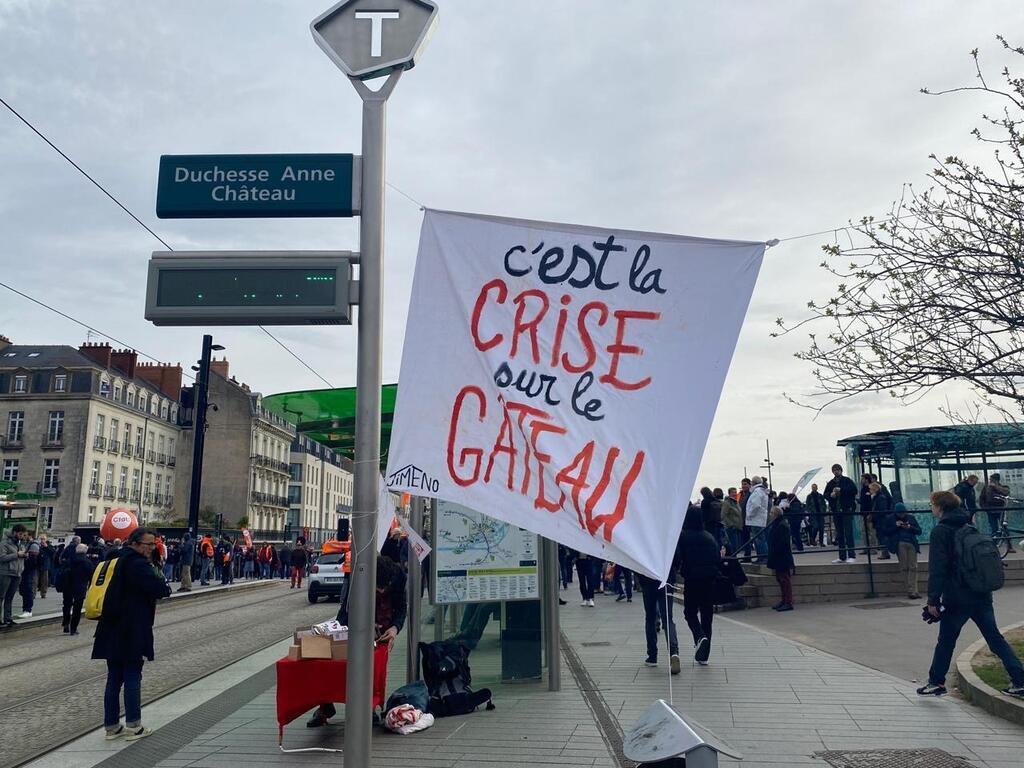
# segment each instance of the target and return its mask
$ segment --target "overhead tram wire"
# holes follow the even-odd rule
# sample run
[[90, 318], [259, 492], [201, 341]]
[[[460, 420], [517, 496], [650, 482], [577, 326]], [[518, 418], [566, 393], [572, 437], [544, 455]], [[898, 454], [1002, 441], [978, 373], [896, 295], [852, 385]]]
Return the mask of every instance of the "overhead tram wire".
[[[0, 286], [83, 327], [99, 336], [110, 340], [124, 347], [135, 350], [140, 356], [158, 363], [162, 362], [157, 358], [142, 352], [132, 345], [108, 334], [16, 288], [0, 280]], [[189, 374], [185, 373], [187, 377], [194, 380], [194, 377]]]
[[[132, 219], [172, 253], [175, 249], [154, 231], [70, 157], [4, 99], [0, 96], [0, 103], [51, 148], [56, 152]], [[134, 347], [98, 330], [79, 320], [5, 283], [0, 282], [1, 286], [94, 332], [128, 348], [135, 349]], [[267, 330], [263, 325], [257, 326], [319, 379], [332, 388], [331, 384], [285, 344]], [[140, 352], [143, 357], [157, 362], [161, 362], [156, 358]], [[185, 374], [190, 380], [195, 378]], [[413, 199], [396, 188], [402, 194]]]

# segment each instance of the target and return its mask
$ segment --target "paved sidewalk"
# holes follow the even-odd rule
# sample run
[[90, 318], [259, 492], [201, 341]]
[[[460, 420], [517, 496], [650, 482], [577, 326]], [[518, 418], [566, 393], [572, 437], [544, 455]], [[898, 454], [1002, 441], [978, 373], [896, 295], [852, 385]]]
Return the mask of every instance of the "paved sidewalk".
[[[929, 625], [922, 621], [921, 610], [925, 600], [882, 597], [873, 599], [861, 599], [840, 603], [797, 603], [795, 611], [781, 614], [767, 608], [729, 612], [729, 619], [768, 631], [912, 682], [917, 682], [926, 677], [938, 631], [937, 625]], [[1002, 627], [1024, 621], [1024, 586], [1009, 586], [993, 594], [997, 618]], [[981, 637], [974, 622], [967, 622], [961, 634], [954, 657]]]
[[[671, 679], [676, 706], [746, 754], [743, 763], [723, 760], [721, 764], [757, 768], [827, 764], [813, 753], [829, 749], [938, 748], [966, 759], [977, 768], [1020, 768], [1024, 730], [951, 697], [920, 700], [910, 683], [720, 616], [716, 620], [711, 666], [698, 668], [685, 657], [682, 674]], [[378, 731], [373, 736], [375, 765], [412, 765], [425, 768], [495, 768], [565, 766], [619, 768], [627, 764], [615, 757], [623, 734], [655, 698], [669, 698], [668, 658], [663, 648], [658, 668], [645, 668], [641, 603], [617, 603], [605, 596], [594, 609], [568, 605], [561, 609], [564, 638], [563, 691], [549, 694], [546, 684], [493, 685], [496, 710], [441, 720], [426, 732], [404, 737]], [[264, 671], [223, 693], [229, 698], [236, 689], [240, 698], [213, 721], [201, 705], [144, 741], [127, 747], [100, 766], [142, 768], [228, 768], [259, 765], [343, 766], [343, 754], [318, 752], [283, 754], [278, 751], [272, 671]], [[341, 712], [336, 726], [309, 731], [299, 718], [285, 730], [286, 748], [344, 747], [344, 726]], [[404, 683], [405, 650], [397, 646], [390, 663], [389, 689]], [[687, 650], [689, 633], [679, 621], [680, 639]], [[203, 723], [185, 736], [190, 723]]]

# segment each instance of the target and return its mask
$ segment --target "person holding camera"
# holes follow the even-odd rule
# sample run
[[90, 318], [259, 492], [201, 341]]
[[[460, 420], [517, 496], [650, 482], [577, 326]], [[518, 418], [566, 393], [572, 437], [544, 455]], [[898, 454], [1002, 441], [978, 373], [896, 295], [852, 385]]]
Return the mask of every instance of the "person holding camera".
[[919, 599], [917, 569], [920, 546], [918, 538], [922, 530], [914, 515], [907, 512], [905, 505], [901, 502], [896, 502], [894, 511], [885, 523], [889, 550], [898, 557], [900, 572], [903, 577], [909, 599]]
[[1003, 581], [1002, 562], [991, 538], [983, 535], [970, 523], [971, 512], [961, 506], [961, 499], [950, 491], [938, 491], [931, 494], [931, 511], [938, 521], [930, 534], [928, 599], [923, 618], [929, 623], [939, 622], [939, 633], [927, 684], [917, 689], [917, 694], [940, 696], [947, 693], [945, 681], [957, 640], [965, 623], [970, 619], [978, 626], [990, 649], [1002, 662], [1012, 682], [1002, 693], [1018, 698], [1024, 698], [1024, 667], [997, 627], [991, 591], [1001, 588]]

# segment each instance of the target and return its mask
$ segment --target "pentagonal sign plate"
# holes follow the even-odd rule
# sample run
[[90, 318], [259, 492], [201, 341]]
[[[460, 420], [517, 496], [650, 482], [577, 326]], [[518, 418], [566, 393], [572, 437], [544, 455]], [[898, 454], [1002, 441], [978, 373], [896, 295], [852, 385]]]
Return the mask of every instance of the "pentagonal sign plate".
[[347, 76], [363, 80], [379, 77], [398, 69], [408, 69], [414, 66], [434, 27], [437, 15], [437, 6], [429, 0], [343, 0], [311, 22], [311, 32], [316, 43]]

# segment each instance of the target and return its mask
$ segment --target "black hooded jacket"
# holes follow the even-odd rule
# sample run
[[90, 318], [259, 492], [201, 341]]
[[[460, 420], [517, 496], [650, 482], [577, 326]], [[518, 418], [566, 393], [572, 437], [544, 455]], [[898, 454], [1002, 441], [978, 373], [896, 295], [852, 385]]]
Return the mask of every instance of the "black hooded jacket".
[[991, 592], [980, 593], [972, 591], [963, 586], [957, 572], [957, 566], [954, 548], [956, 532], [969, 522], [969, 513], [961, 508], [944, 514], [931, 531], [929, 544], [928, 605], [936, 606], [945, 605], [947, 609], [955, 609], [992, 601]]

